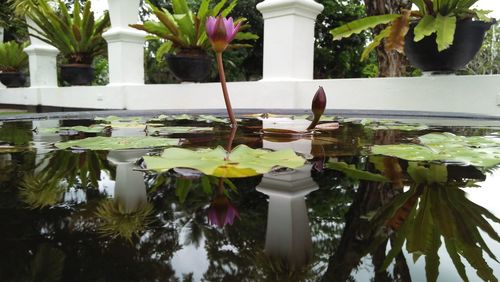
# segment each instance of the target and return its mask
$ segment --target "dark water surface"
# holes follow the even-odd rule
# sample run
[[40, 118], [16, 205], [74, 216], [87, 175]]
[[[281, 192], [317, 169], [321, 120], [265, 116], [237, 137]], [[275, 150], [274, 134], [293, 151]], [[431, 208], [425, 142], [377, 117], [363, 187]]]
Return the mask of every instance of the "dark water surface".
[[[330, 118], [341, 123], [339, 129], [294, 139], [259, 135], [263, 121], [254, 117], [242, 119], [233, 143], [274, 150], [290, 148], [308, 160], [303, 167], [295, 170], [281, 168], [264, 175], [222, 180], [179, 169], [160, 174], [145, 171], [141, 156], [161, 153], [162, 149], [107, 151], [95, 151], [76, 149], [58, 150], [53, 143], [95, 136], [136, 136], [155, 135], [154, 126], [169, 126], [159, 136], [180, 139], [180, 147], [195, 149], [226, 146], [230, 132], [228, 125], [210, 117], [188, 117], [177, 116], [155, 121], [146, 128], [147, 118], [106, 119], [26, 120], [0, 122], [0, 281], [434, 281], [496, 281], [500, 275], [500, 264], [492, 257], [500, 255], [499, 230], [500, 172], [495, 166], [485, 168], [464, 163], [414, 162], [370, 153], [371, 146], [415, 142], [417, 137], [432, 132], [449, 132], [459, 136], [487, 136], [494, 140], [500, 135], [500, 122], [476, 120], [404, 120], [405, 124], [375, 120]], [[74, 129], [57, 131], [52, 128], [105, 123], [113, 127], [98, 133], [83, 133]], [[367, 178], [363, 171], [386, 177], [386, 181]], [[336, 168], [331, 163], [351, 165], [350, 170]], [[208, 132], [198, 127], [210, 128]]]

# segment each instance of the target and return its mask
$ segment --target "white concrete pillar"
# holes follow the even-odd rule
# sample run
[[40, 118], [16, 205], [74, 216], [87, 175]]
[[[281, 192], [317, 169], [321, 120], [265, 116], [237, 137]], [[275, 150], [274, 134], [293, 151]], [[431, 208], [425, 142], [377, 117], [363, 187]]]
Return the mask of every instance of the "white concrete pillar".
[[325, 8], [320, 4], [312, 0], [265, 0], [257, 5], [257, 9], [262, 13], [264, 20], [264, 43], [263, 80], [313, 80], [314, 43], [314, 27], [317, 15]]
[[261, 183], [257, 186], [257, 190], [269, 196], [269, 204], [265, 248], [266, 252], [269, 256], [286, 260], [292, 265], [298, 267], [305, 265], [310, 262], [313, 253], [311, 233], [305, 200], [305, 196], [319, 188], [310, 175], [312, 165], [307, 165], [302, 168], [296, 170], [292, 173], [277, 174], [271, 173], [264, 175]]
[[108, 43], [109, 77], [110, 85], [139, 85], [144, 84], [144, 45], [146, 33], [129, 27], [129, 24], [137, 23], [138, 19], [140, 0], [108, 0], [108, 4], [111, 22], [111, 28], [102, 35]]
[[[33, 36], [30, 36], [30, 40], [31, 44], [23, 50], [29, 55], [30, 87], [57, 87], [57, 54], [60, 52], [54, 47]], [[26, 20], [29, 26], [37, 26], [28, 16]], [[33, 29], [29, 28], [31, 34], [36, 33]]]

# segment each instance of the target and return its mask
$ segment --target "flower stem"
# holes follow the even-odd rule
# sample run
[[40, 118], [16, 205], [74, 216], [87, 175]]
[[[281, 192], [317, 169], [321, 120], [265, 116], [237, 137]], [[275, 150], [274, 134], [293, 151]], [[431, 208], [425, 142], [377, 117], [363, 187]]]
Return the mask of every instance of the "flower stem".
[[237, 127], [236, 119], [235, 119], [230, 100], [227, 88], [224, 70], [222, 58], [222, 52], [216, 52], [216, 57], [218, 70], [224, 98], [226, 107], [228, 114], [232, 127]]

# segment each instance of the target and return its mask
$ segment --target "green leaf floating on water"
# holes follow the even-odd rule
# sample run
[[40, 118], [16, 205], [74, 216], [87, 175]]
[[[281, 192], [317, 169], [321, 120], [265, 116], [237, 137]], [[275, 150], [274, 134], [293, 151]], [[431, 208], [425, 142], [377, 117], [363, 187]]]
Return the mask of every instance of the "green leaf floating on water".
[[166, 135], [173, 134], [192, 133], [196, 133], [209, 132], [213, 131], [213, 127], [186, 127], [182, 126], [160, 127], [153, 127], [151, 126], [147, 128], [148, 133], [152, 135]]
[[173, 146], [178, 145], [179, 139], [173, 139], [154, 137], [135, 136], [133, 137], [93, 137], [77, 140], [56, 143], [55, 146], [60, 149], [74, 148], [78, 148], [92, 150], [109, 150], [132, 149], [144, 148], [161, 147]]
[[76, 126], [66, 127], [48, 128], [44, 128], [40, 130], [41, 132], [50, 133], [64, 133], [73, 132], [94, 133], [99, 133], [111, 128], [107, 125], [94, 125], [92, 126]]
[[295, 154], [293, 150], [270, 151], [259, 149], [253, 149], [243, 145], [239, 145], [228, 155], [226, 151], [220, 146], [214, 149], [207, 149], [195, 151], [181, 148], [167, 148], [160, 157], [150, 156], [145, 156], [144, 160], [148, 169], [156, 171], [164, 171], [178, 167], [196, 169], [207, 175], [230, 178], [243, 177], [247, 177], [267, 173], [277, 166], [292, 168], [297, 168], [304, 165], [305, 160]]
[[431, 133], [419, 137], [420, 144], [377, 145], [372, 147], [371, 152], [374, 154], [392, 156], [411, 161], [431, 161], [454, 162], [487, 168], [500, 164], [500, 141], [492, 138], [475, 136], [471, 137], [458, 136], [451, 133]]

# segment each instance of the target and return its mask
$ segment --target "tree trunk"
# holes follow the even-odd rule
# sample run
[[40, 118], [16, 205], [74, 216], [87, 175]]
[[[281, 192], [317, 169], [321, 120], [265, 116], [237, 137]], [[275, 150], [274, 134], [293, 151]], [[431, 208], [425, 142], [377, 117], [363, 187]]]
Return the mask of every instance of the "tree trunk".
[[[376, 50], [377, 52], [377, 57], [379, 65], [379, 77], [398, 77], [404, 75], [406, 72], [406, 67], [408, 63], [405, 56], [395, 51], [386, 52], [382, 43]], [[401, 9], [411, 9], [411, 2], [406, 0], [364, 0], [365, 4], [365, 9], [368, 16], [397, 13], [399, 13]], [[374, 35], [379, 34], [386, 26], [379, 26], [374, 29]]]

